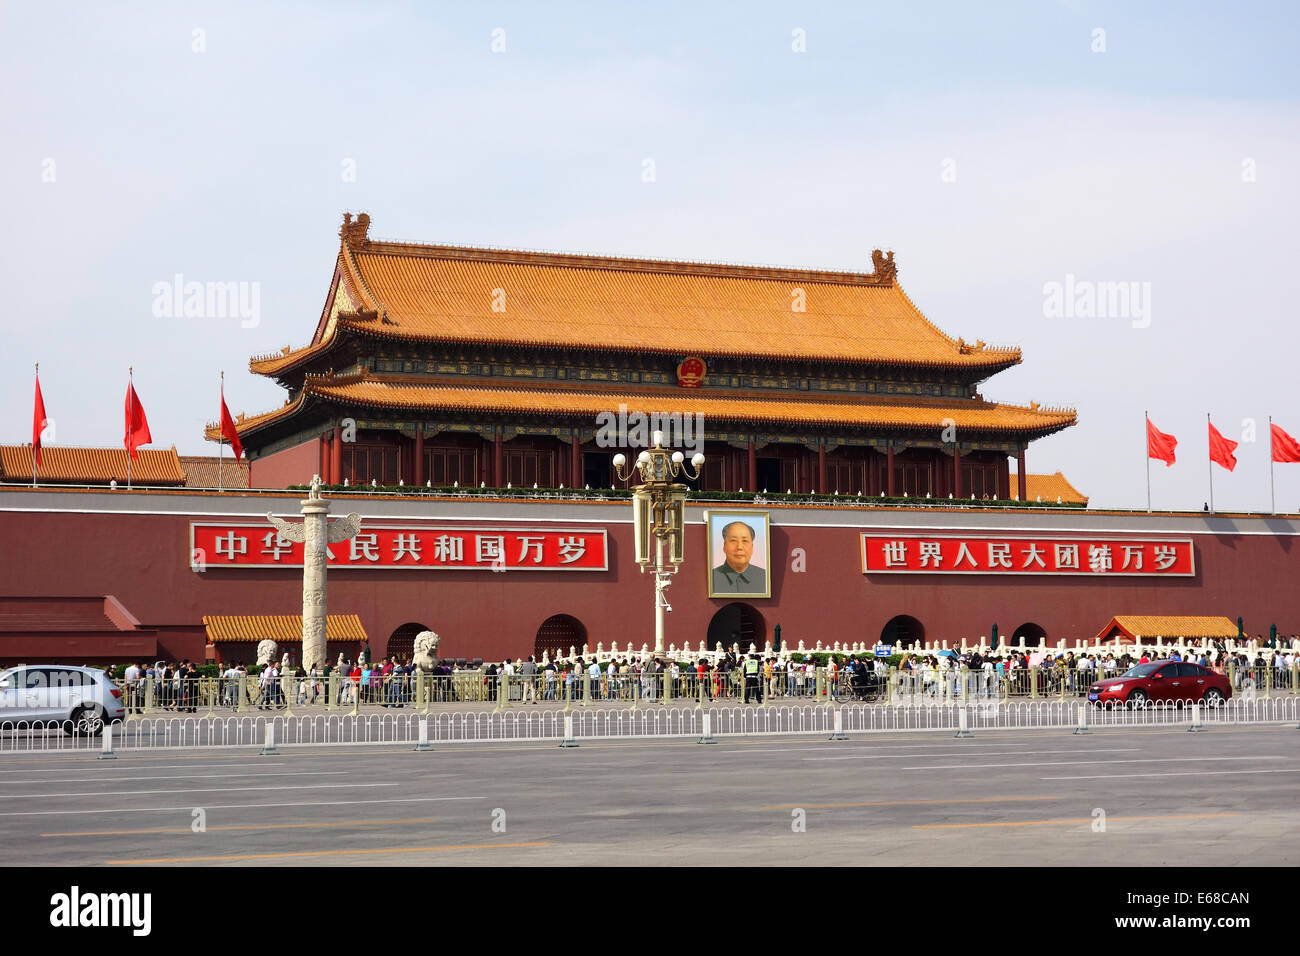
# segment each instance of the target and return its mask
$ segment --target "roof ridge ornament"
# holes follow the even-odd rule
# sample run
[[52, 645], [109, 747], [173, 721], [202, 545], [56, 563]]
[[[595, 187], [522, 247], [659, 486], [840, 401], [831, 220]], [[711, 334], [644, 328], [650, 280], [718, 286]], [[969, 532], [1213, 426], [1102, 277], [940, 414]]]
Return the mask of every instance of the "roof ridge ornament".
[[894, 260], [894, 252], [890, 250], [887, 254], [878, 249], [874, 249], [871, 255], [873, 266], [873, 275], [878, 279], [892, 284], [896, 279], [897, 267]]
[[369, 245], [368, 231], [370, 223], [370, 218], [367, 212], [358, 213], [354, 222], [352, 214], [344, 212], [343, 221], [339, 235], [343, 242], [351, 248], [364, 248]]

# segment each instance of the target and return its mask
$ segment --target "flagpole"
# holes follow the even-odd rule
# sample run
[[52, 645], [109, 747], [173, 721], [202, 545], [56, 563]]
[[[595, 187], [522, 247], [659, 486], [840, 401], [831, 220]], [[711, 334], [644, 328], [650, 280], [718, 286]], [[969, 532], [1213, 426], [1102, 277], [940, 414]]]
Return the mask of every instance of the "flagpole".
[[1270, 509], [1271, 513], [1276, 514], [1274, 477], [1274, 456], [1272, 447], [1273, 443], [1272, 419], [1270, 414], [1268, 418], [1269, 423], [1270, 443]]
[[[32, 444], [31, 451], [31, 485], [34, 489], [36, 485], [36, 447]], [[40, 362], [36, 363], [36, 390], [40, 391]], [[39, 433], [35, 440], [40, 440]]]
[[[1213, 462], [1212, 458], [1207, 456], [1207, 465], [1209, 472], [1209, 496], [1210, 514], [1215, 513], [1214, 497], [1213, 492]], [[1208, 431], [1211, 424], [1211, 420], [1210, 413], [1207, 412], [1207, 443], [1208, 441]]]
[[[219, 491], [223, 491], [223, 484], [222, 469], [224, 453], [224, 436], [219, 436]], [[221, 382], [221, 389], [220, 391], [221, 401], [224, 407], [224, 369], [220, 371]], [[219, 428], [220, 426], [220, 416], [219, 418]]]
[[1146, 420], [1147, 429], [1146, 432], [1146, 441], [1148, 445], [1148, 450], [1146, 456], [1146, 473], [1148, 513], [1152, 512], [1151, 497], [1150, 474], [1150, 434], [1149, 409], [1143, 413]]
[[134, 413], [133, 367], [129, 367], [129, 386], [128, 390], [129, 402], [129, 409], [127, 429], [127, 468], [128, 490], [131, 490], [131, 460], [132, 454], [131, 439], [133, 435]]

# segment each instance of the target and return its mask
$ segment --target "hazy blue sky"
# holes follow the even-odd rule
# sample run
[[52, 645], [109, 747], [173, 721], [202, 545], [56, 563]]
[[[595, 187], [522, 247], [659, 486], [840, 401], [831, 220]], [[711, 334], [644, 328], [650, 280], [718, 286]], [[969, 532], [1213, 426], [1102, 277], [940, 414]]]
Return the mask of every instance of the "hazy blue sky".
[[[1268, 414], [1300, 437], [1297, 216], [1300, 211], [1300, 7], [1293, 3], [1079, 3], [573, 4], [4, 3], [0, 178], [6, 227], [0, 233], [0, 278], [7, 297], [0, 391], [7, 414], [0, 442], [29, 442], [33, 363], [38, 361], [57, 444], [119, 445], [128, 365], [159, 446], [213, 454], [200, 429], [215, 416], [219, 369], [235, 412], [278, 407], [285, 393], [247, 371], [248, 356], [308, 341], [328, 287], [342, 210], [368, 210], [379, 238], [870, 270], [872, 247], [895, 249], [903, 288], [949, 334], [1022, 346], [1026, 361], [983, 386], [992, 400], [1075, 405], [1080, 425], [1030, 447], [1030, 471], [1062, 471], [1099, 506], [1145, 506], [1143, 410], [1180, 440], [1178, 465], [1151, 467], [1156, 506], [1199, 508], [1207, 496], [1205, 412], [1233, 439], [1255, 419], [1258, 441], [1241, 445], [1237, 472], [1214, 474], [1219, 508], [1268, 508]], [[188, 280], [260, 283], [260, 321], [155, 317], [152, 287], [180, 273]], [[1044, 285], [1080, 281], [1150, 283], [1149, 313], [1111, 318], [1045, 315]], [[1300, 511], [1300, 464], [1277, 467], [1278, 508]]]

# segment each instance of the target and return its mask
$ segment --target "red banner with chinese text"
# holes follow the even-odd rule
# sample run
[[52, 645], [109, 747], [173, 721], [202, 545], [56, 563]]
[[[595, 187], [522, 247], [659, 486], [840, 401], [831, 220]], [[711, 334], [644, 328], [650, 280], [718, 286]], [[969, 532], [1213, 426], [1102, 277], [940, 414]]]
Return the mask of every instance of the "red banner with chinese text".
[[983, 535], [898, 535], [862, 534], [863, 573], [972, 574], [1030, 574], [1112, 576], [1195, 576], [1193, 541], [1189, 539], [1162, 539], [995, 536]]
[[[518, 570], [570, 570], [601, 571], [609, 569], [606, 531], [586, 529], [469, 528], [389, 526], [363, 527], [357, 537], [328, 545], [327, 567], [331, 569], [364, 568], [409, 568], [513, 571]], [[268, 524], [191, 523], [191, 567], [233, 567], [302, 568], [304, 544], [289, 541]]]

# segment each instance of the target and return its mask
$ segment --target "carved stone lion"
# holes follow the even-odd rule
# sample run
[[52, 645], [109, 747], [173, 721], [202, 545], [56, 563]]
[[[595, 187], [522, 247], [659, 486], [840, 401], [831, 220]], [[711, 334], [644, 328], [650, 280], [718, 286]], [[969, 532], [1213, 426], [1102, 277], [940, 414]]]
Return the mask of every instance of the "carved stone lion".
[[275, 641], [268, 639], [259, 642], [257, 650], [257, 665], [264, 666], [270, 663], [275, 657], [278, 647]]
[[418, 670], [423, 673], [431, 673], [439, 660], [437, 653], [440, 643], [440, 636], [434, 632], [426, 630], [418, 633], [415, 637], [413, 663]]

